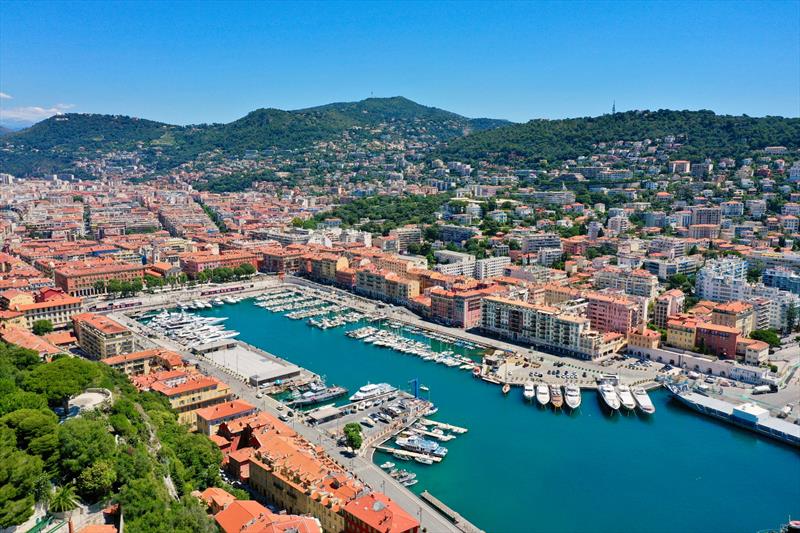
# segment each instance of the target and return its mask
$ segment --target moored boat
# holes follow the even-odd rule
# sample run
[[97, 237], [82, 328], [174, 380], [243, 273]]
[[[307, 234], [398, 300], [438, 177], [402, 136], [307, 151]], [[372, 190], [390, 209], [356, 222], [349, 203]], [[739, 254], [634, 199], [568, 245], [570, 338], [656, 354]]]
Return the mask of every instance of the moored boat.
[[505, 395], [509, 393], [511, 387], [510, 386], [508, 383], [505, 383], [502, 388], [502, 393]]
[[563, 397], [561, 391], [561, 387], [558, 385], [550, 385], [549, 388], [550, 400], [554, 408], [561, 408], [563, 404]]
[[541, 383], [536, 386], [536, 397], [538, 402], [541, 406], [545, 406], [549, 403], [550, 399], [549, 389], [547, 385], [543, 383]]
[[529, 381], [525, 383], [523, 391], [523, 398], [527, 401], [532, 401], [535, 396], [535, 386], [533, 382]]
[[628, 410], [632, 410], [636, 408], [636, 402], [632, 394], [629, 385], [619, 384], [616, 389], [619, 400], [622, 406]]
[[636, 403], [641, 411], [647, 414], [652, 414], [655, 412], [655, 408], [649, 396], [644, 388], [638, 386], [632, 388], [631, 391], [636, 402]]
[[603, 401], [610, 409], [614, 410], [618, 410], [620, 406], [620, 401], [616, 391], [610, 383], [605, 382], [600, 385], [598, 391]]
[[565, 387], [565, 403], [569, 408], [574, 410], [580, 407], [581, 401], [581, 393], [580, 389], [577, 385], [573, 384], [567, 384]]

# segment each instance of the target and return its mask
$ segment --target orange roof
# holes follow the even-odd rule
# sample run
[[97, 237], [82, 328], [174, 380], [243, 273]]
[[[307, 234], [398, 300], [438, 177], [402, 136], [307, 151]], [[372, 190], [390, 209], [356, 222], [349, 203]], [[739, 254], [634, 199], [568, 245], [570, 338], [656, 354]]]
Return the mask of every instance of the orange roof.
[[235, 500], [223, 510], [215, 515], [215, 520], [224, 533], [239, 533], [249, 522], [258, 517], [271, 513], [268, 509], [256, 501], [250, 500]]
[[118, 530], [116, 526], [107, 524], [90, 524], [79, 530], [78, 533], [117, 533]]
[[106, 334], [117, 334], [129, 331], [128, 329], [117, 322], [106, 316], [92, 313], [81, 313], [73, 316], [72, 318], [74, 323], [85, 323]]
[[177, 396], [202, 389], [215, 388], [223, 384], [213, 377], [201, 376], [197, 377], [193, 376], [186, 381], [172, 386], [164, 381], [158, 381], [152, 384], [150, 388], [154, 391], [158, 392], [168, 397]]
[[43, 336], [47, 341], [55, 345], [66, 345], [73, 344], [77, 342], [76, 338], [71, 331], [55, 331], [47, 334]]
[[345, 507], [345, 512], [349, 514], [373, 530], [385, 533], [402, 533], [419, 527], [419, 522], [388, 497], [380, 492], [375, 492], [349, 502]]
[[0, 336], [5, 342], [19, 346], [23, 348], [31, 349], [44, 356], [51, 356], [62, 352], [62, 350], [52, 344], [28, 331], [15, 327], [7, 327], [0, 330]]
[[200, 497], [206, 504], [210, 506], [213, 504], [220, 508], [226, 508], [227, 506], [235, 501], [235, 497], [223, 489], [216, 487], [209, 487], [200, 493]]
[[217, 420], [223, 418], [227, 418], [239, 414], [243, 414], [248, 411], [256, 409], [255, 407], [247, 402], [239, 400], [236, 400], [204, 408], [198, 409], [195, 412], [198, 419], [209, 420]]

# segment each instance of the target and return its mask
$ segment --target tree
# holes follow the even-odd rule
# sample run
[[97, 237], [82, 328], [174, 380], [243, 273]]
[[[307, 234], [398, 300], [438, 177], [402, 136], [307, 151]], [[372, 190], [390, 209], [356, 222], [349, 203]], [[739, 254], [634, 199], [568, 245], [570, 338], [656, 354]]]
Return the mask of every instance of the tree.
[[255, 274], [257, 270], [256, 269], [252, 264], [248, 263], [244, 263], [238, 268], [241, 268], [244, 274], [244, 275], [249, 276]]
[[116, 480], [116, 473], [111, 463], [107, 461], [102, 460], [94, 463], [87, 468], [78, 476], [76, 486], [78, 492], [82, 498], [89, 502], [93, 502], [98, 501], [110, 494], [113, 485]]
[[755, 330], [751, 332], [750, 337], [753, 339], [759, 340], [768, 343], [772, 347], [776, 347], [780, 346], [780, 338], [777, 333], [773, 330], [768, 329], [766, 330]]
[[44, 365], [37, 366], [23, 381], [23, 389], [41, 394], [47, 398], [49, 405], [56, 406], [63, 404], [68, 398], [82, 391], [87, 387], [98, 382], [101, 377], [101, 372], [97, 365], [85, 360], [71, 357], [63, 357]]
[[41, 319], [35, 321], [32, 326], [32, 332], [36, 335], [40, 336], [53, 331], [53, 325], [51, 321], [46, 319]]
[[96, 293], [101, 294], [105, 293], [106, 291], [106, 282], [103, 280], [97, 280], [93, 285], [93, 287]]
[[786, 315], [787, 331], [790, 332], [794, 330], [797, 323], [798, 311], [796, 307], [791, 303], [786, 310]]
[[345, 442], [349, 448], [354, 451], [360, 449], [363, 442], [360, 423], [347, 423], [344, 427]]
[[112, 460], [115, 452], [115, 441], [108, 431], [105, 423], [99, 420], [94, 420], [82, 417], [69, 420], [59, 427], [59, 440], [61, 447], [61, 462], [63, 478], [69, 480], [76, 478], [86, 469], [98, 461], [107, 461]]
[[35, 501], [34, 492], [36, 481], [41, 478], [43, 471], [43, 462], [41, 458], [30, 455], [16, 448], [14, 431], [8, 428], [0, 427], [0, 527], [8, 527], [22, 523], [32, 515]]
[[50, 497], [49, 506], [50, 511], [58, 513], [66, 512], [76, 508], [78, 504], [77, 497], [75, 493], [75, 487], [72, 485], [66, 485], [56, 489], [52, 496]]

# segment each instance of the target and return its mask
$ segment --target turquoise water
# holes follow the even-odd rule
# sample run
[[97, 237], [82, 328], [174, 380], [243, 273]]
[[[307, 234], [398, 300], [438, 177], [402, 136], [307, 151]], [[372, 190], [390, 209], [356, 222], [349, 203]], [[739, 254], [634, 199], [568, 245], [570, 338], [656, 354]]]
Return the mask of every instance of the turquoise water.
[[[468, 433], [445, 444], [451, 452], [441, 464], [430, 466], [390, 459], [418, 474], [419, 483], [412, 488], [416, 493], [426, 489], [480, 527], [490, 532], [751, 532], [785, 523], [789, 515], [800, 516], [800, 454], [791, 448], [701, 416], [672, 403], [663, 391], [650, 393], [658, 411], [652, 418], [603, 414], [595, 393], [584, 392], [581, 411], [573, 415], [545, 410], [523, 402], [520, 388], [503, 397], [498, 387], [472, 378], [470, 373], [348, 338], [343, 333], [359, 324], [325, 331], [262, 309], [248, 301], [200, 312], [210, 316], [229, 316], [225, 327], [241, 331], [241, 339], [325, 376], [328, 381], [354, 390], [367, 382], [388, 382], [403, 388], [415, 377], [430, 388], [431, 399], [440, 409], [435, 419], [470, 428]], [[376, 463], [386, 461], [386, 456], [376, 454]]]

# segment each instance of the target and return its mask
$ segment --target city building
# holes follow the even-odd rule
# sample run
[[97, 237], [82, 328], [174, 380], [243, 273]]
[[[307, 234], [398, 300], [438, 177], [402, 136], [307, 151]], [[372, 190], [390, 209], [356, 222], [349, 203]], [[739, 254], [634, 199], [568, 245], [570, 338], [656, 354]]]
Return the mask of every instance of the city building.
[[117, 262], [112, 260], [101, 259], [92, 261], [70, 262], [56, 268], [54, 272], [55, 285], [72, 296], [89, 296], [104, 293], [108, 283], [113, 280], [124, 282], [143, 281], [145, 266], [128, 263]]
[[668, 320], [672, 317], [682, 312], [684, 307], [685, 297], [684, 293], [678, 289], [672, 289], [663, 293], [656, 298], [654, 306], [654, 310], [653, 323], [660, 328], [666, 328]]
[[495, 296], [484, 298], [483, 304], [481, 329], [484, 333], [517, 342], [523, 343], [558, 354], [593, 360], [617, 352], [625, 344], [626, 336], [614, 333], [602, 333], [591, 328], [590, 319], [566, 313], [558, 307], [537, 305]]
[[73, 327], [81, 350], [89, 356], [98, 359], [103, 359], [133, 352], [134, 348], [132, 331], [109, 317], [92, 313], [82, 313], [72, 316]]

